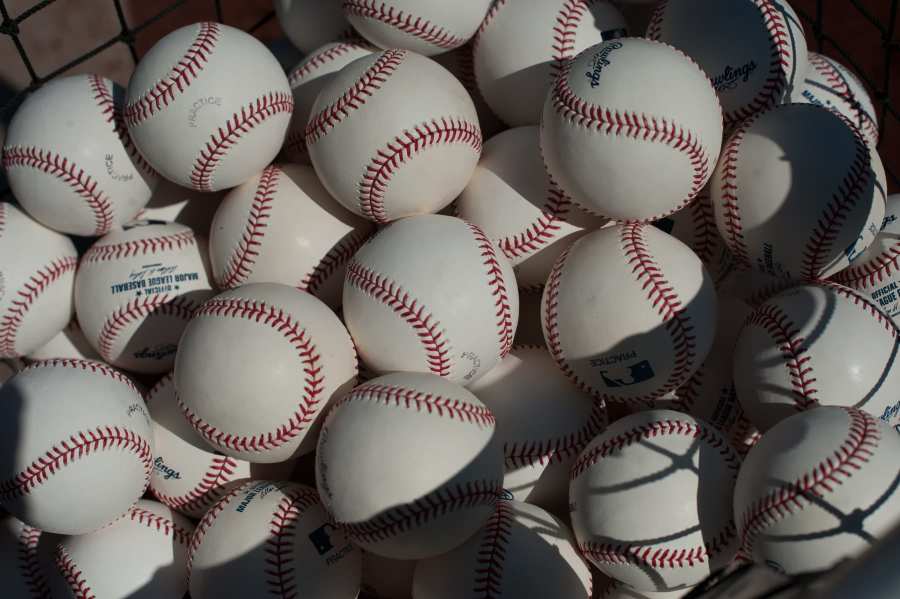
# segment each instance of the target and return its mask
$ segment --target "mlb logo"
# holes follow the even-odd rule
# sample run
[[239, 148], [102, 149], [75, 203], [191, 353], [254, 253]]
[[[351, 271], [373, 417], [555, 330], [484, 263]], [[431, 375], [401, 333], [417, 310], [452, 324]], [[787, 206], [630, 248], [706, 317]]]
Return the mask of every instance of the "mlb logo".
[[310, 533], [308, 536], [313, 545], [320, 555], [324, 555], [334, 548], [328, 529], [333, 528], [332, 524], [327, 523]]
[[607, 387], [612, 388], [624, 387], [634, 385], [652, 379], [655, 375], [649, 361], [645, 360], [635, 364], [621, 368], [602, 371], [600, 373], [603, 381]]

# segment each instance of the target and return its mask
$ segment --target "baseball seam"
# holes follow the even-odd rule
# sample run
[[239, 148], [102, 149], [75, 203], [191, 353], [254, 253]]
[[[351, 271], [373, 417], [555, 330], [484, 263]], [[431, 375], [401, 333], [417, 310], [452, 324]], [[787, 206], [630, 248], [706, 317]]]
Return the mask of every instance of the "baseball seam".
[[343, 9], [345, 14], [379, 21], [429, 44], [447, 50], [455, 48], [465, 43], [466, 39], [455, 35], [443, 28], [421, 17], [410, 14], [375, 0], [343, 0]]
[[900, 269], [900, 241], [879, 254], [868, 259], [863, 263], [856, 265], [852, 265], [848, 268], [841, 271], [832, 277], [834, 281], [846, 286], [857, 289], [874, 286], [878, 283], [882, 283]]
[[172, 537], [174, 541], [181, 545], [188, 545], [193, 532], [178, 525], [174, 520], [161, 516], [137, 506], [134, 506], [128, 510], [128, 516], [130, 520], [151, 529], [161, 533], [168, 537]]
[[848, 299], [857, 307], [861, 308], [872, 317], [895, 339], [900, 335], [900, 331], [893, 321], [888, 317], [870, 300], [861, 295], [855, 291], [839, 284], [829, 281], [818, 281], [817, 284], [831, 289], [839, 295], [843, 296]]
[[697, 197], [695, 202], [690, 206], [694, 231], [693, 243], [689, 245], [706, 265], [714, 259], [713, 251], [719, 243], [720, 237], [716, 225], [709, 194], [701, 192]]
[[285, 599], [293, 599], [297, 596], [296, 567], [294, 549], [297, 522], [305, 510], [318, 503], [317, 494], [310, 490], [303, 489], [287, 491], [274, 512], [269, 525], [269, 535], [264, 546], [266, 583], [271, 595]]
[[560, 223], [566, 221], [566, 217], [572, 207], [571, 199], [554, 183], [550, 182], [539, 216], [536, 220], [528, 224], [524, 230], [498, 239], [497, 244], [507, 258], [511, 260], [538, 252], [551, 242], [556, 240], [557, 233], [561, 227]]
[[721, 167], [721, 179], [720, 190], [722, 202], [722, 217], [725, 230], [724, 238], [735, 260], [747, 269], [751, 267], [748, 249], [745, 242], [738, 195], [739, 189], [737, 183], [738, 159], [742, 143], [750, 126], [755, 122], [755, 118], [746, 121], [736, 130], [723, 149], [720, 161]]
[[298, 286], [298, 289], [317, 296], [326, 281], [351, 259], [370, 237], [370, 235], [354, 230], [344, 237], [327, 252], [310, 272], [306, 274]]
[[96, 599], [96, 596], [88, 584], [84, 575], [71, 556], [62, 544], [58, 544], [56, 550], [55, 561], [60, 571], [63, 575], [66, 583], [73, 595], [73, 599]]
[[96, 243], [88, 249], [82, 258], [82, 264], [104, 261], [115, 260], [165, 251], [173, 251], [180, 250], [186, 247], [195, 246], [197, 242], [192, 230], [188, 230], [168, 235], [157, 236], [119, 243], [109, 244]]
[[494, 299], [496, 310], [495, 314], [497, 331], [500, 346], [499, 355], [501, 359], [507, 356], [512, 347], [515, 329], [512, 317], [512, 311], [502, 269], [493, 244], [480, 227], [471, 223], [466, 222], [475, 239], [482, 257], [492, 295]]
[[22, 530], [17, 539], [17, 557], [19, 570], [32, 598], [33, 599], [51, 599], [50, 590], [45, 577], [44, 571], [38, 556], [38, 547], [42, 533], [42, 531], [23, 523]]
[[549, 66], [550, 70], [549, 74], [551, 83], [562, 73], [565, 65], [574, 55], [577, 29], [588, 10], [588, 7], [594, 0], [564, 0], [554, 20], [554, 24], [552, 28], [552, 62]]
[[486, 407], [469, 403], [458, 399], [428, 393], [412, 388], [408, 388], [390, 385], [366, 383], [356, 388], [348, 395], [336, 402], [333, 410], [349, 402], [368, 401], [374, 401], [386, 406], [393, 406], [417, 411], [475, 425], [479, 427], [492, 426], [496, 423], [493, 413]]
[[113, 129], [134, 165], [148, 175], [156, 176], [155, 171], [137, 150], [132, 141], [123, 117], [121, 105], [116, 102], [106, 83], [105, 79], [98, 75], [90, 75], [89, 79], [93, 97], [107, 122], [113, 124]]
[[869, 114], [864, 108], [862, 104], [855, 96], [847, 83], [843, 74], [825, 57], [811, 52], [809, 59], [810, 65], [825, 78], [832, 90], [841, 97], [850, 105], [866, 134], [877, 145], [879, 135], [878, 128], [873, 115]]
[[216, 502], [199, 521], [191, 538], [188, 550], [187, 569], [187, 580], [189, 587], [193, 569], [194, 559], [198, 550], [210, 528], [232, 498], [247, 490], [254, 482], [247, 483], [238, 485]]
[[652, 545], [644, 545], [613, 543], [600, 543], [589, 541], [578, 544], [579, 550], [594, 562], [617, 565], [635, 565], [641, 567], [650, 567], [658, 569], [691, 567], [706, 562], [719, 553], [730, 547], [736, 535], [736, 529], [733, 522], [729, 522], [716, 536], [695, 547], [674, 549]]
[[495, 512], [483, 527], [481, 533], [482, 539], [476, 554], [476, 564], [474, 570], [472, 594], [473, 598], [484, 599], [500, 599], [503, 594], [502, 590], [503, 572], [507, 550], [512, 534], [512, 530], [514, 523], [514, 514], [508, 502], [504, 501], [497, 501]]
[[198, 305], [184, 296], [171, 297], [167, 294], [137, 297], [113, 311], [104, 322], [98, 336], [98, 349], [101, 356], [108, 362], [114, 362], [116, 358], [114, 348], [122, 333], [127, 326], [137, 321], [151, 317], [164, 316], [179, 318], [186, 322], [191, 319]]
[[289, 73], [288, 78], [289, 84], [292, 89], [303, 83], [305, 78], [327, 64], [355, 49], [372, 50], [375, 48], [361, 41], [349, 41], [347, 42], [339, 42], [327, 50], [316, 52], [309, 56], [303, 63]]
[[131, 379], [117, 370], [99, 361], [63, 358], [54, 358], [34, 362], [26, 367], [24, 371], [45, 367], [53, 367], [74, 368], [102, 375], [112, 379], [127, 386], [131, 392], [140, 397], [144, 397]]
[[176, 496], [169, 495], [151, 486], [151, 491], [161, 502], [175, 510], [193, 512], [204, 511], [219, 499], [222, 488], [231, 478], [239, 464], [231, 457], [215, 455], [212, 459], [209, 467], [204, 474], [200, 482], [186, 493]]
[[604, 429], [607, 421], [605, 403], [596, 400], [584, 398], [592, 403], [591, 412], [586, 422], [577, 430], [559, 437], [537, 440], [505, 442], [503, 446], [506, 468], [520, 468], [538, 464], [543, 465], [553, 462], [558, 463], [578, 455], [594, 437]]

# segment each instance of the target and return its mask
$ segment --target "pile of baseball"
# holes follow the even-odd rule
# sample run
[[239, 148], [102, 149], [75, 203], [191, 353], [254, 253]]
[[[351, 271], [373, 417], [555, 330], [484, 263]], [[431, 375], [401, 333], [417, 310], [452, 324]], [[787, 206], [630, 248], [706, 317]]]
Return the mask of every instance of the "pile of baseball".
[[478, 599], [682, 597], [717, 570], [755, 562], [789, 575], [829, 569], [865, 551], [900, 522], [900, 372], [898, 352], [900, 197], [887, 198], [873, 106], [856, 77], [833, 59], [808, 52], [801, 22], [784, 0], [669, 0], [658, 5], [580, 0], [282, 0], [275, 3], [281, 25], [307, 58], [287, 74], [264, 44], [241, 30], [210, 21], [179, 28], [161, 39], [138, 63], [126, 88], [93, 74], [57, 78], [31, 94], [14, 115], [3, 146], [3, 165], [16, 201], [0, 208], [0, 506], [0, 579], [4, 598], [175, 598], [278, 597], [304, 599]]

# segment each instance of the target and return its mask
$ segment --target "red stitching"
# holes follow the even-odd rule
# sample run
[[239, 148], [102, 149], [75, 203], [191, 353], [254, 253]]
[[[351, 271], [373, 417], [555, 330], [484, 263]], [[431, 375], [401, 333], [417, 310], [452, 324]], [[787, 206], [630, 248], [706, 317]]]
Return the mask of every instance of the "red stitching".
[[114, 123], [115, 119], [116, 108], [112, 95], [107, 88], [105, 79], [98, 75], [89, 75], [88, 78], [89, 85], [93, 94], [93, 98], [97, 103], [107, 123]]
[[94, 218], [94, 228], [93, 235], [98, 236], [107, 233], [113, 226], [113, 211], [111, 203], [105, 193], [98, 188], [98, 182], [67, 158], [53, 152], [33, 147], [10, 146], [3, 149], [3, 167], [7, 170], [16, 167], [34, 168], [59, 179], [70, 187], [78, 195], [84, 199]]
[[186, 322], [191, 319], [197, 307], [195, 303], [185, 296], [178, 296], [172, 297], [167, 294], [144, 296], [134, 298], [111, 313], [104, 322], [98, 337], [99, 354], [109, 363], [115, 360], [114, 345], [124, 329], [133, 322], [156, 316], [167, 316], [179, 318]]
[[219, 287], [226, 290], [245, 283], [259, 254], [262, 239], [265, 233], [275, 197], [278, 191], [279, 179], [283, 171], [278, 166], [273, 164], [267, 167], [260, 176], [249, 211], [249, 215], [244, 228], [241, 239], [230, 255], [227, 265], [223, 273]]
[[781, 483], [778, 489], [771, 491], [748, 506], [741, 518], [740, 529], [743, 542], [742, 550], [750, 554], [757, 535], [768, 527], [802, 509], [809, 503], [830, 493], [849, 479], [869, 461], [881, 437], [875, 418], [864, 412], [853, 408], [845, 409], [850, 419], [848, 435], [835, 451], [792, 482]]
[[375, 543], [406, 532], [414, 528], [422, 526], [434, 519], [460, 509], [494, 504], [502, 490], [502, 482], [495, 480], [477, 480], [438, 489], [405, 505], [396, 506], [379, 513], [368, 521], [356, 523], [336, 522], [351, 538], [360, 543]]
[[170, 235], [154, 236], [125, 242], [105, 244], [98, 242], [88, 249], [82, 258], [82, 263], [89, 263], [127, 258], [167, 251], [176, 251], [187, 247], [196, 245], [196, 239], [192, 230], [185, 230]]
[[298, 596], [296, 588], [295, 572], [296, 564], [294, 549], [297, 522], [305, 510], [319, 503], [318, 495], [310, 489], [285, 489], [285, 495], [279, 503], [270, 521], [269, 535], [264, 549], [266, 582], [270, 594], [285, 599], [294, 599]]
[[216, 502], [206, 513], [197, 525], [190, 541], [190, 545], [188, 550], [187, 569], [187, 580], [189, 587], [192, 574], [193, 564], [197, 551], [213, 523], [225, 508], [229, 501], [238, 495], [257, 483], [254, 480], [246, 483], [238, 485]]
[[752, 313], [745, 322], [744, 327], [758, 326], [764, 329], [778, 345], [784, 359], [791, 383], [793, 399], [798, 411], [808, 409], [818, 404], [816, 381], [813, 368], [804, 337], [799, 336], [799, 329], [779, 307], [771, 304], [765, 304]]
[[220, 33], [219, 24], [214, 22], [201, 22], [196, 36], [184, 55], [160, 81], [134, 101], [127, 104], [124, 111], [125, 121], [131, 126], [137, 125], [173, 102], [177, 94], [183, 93], [197, 78], [212, 54]]
[[900, 333], [896, 324], [869, 299], [853, 290], [842, 285], [829, 281], [817, 281], [817, 284], [831, 289], [838, 294], [850, 300], [855, 306], [860, 307], [877, 321], [887, 331], [891, 334], [892, 338], [896, 339]]
[[231, 457], [215, 455], [212, 459], [211, 465], [204, 474], [201, 482], [185, 494], [177, 496], [168, 495], [154, 488], [150, 488], [156, 498], [167, 506], [180, 511], [191, 512], [204, 511], [220, 498], [223, 485], [230, 481], [239, 464]]
[[351, 231], [326, 253], [324, 257], [318, 262], [311, 272], [307, 273], [297, 288], [315, 296], [320, 291], [321, 287], [338, 269], [346, 264], [356, 253], [363, 244], [370, 238], [369, 234], [356, 231]]
[[690, 206], [691, 215], [694, 228], [694, 241], [690, 246], [704, 263], [709, 263], [713, 260], [715, 251], [721, 239], [717, 229], [709, 193], [701, 192]]
[[850, 89], [843, 75], [831, 61], [821, 54], [809, 53], [809, 64], [826, 79], [828, 85], [850, 105], [868, 136], [877, 141], [879, 134], [877, 126], [872, 115], [863, 109], [863, 105], [854, 95]]
[[631, 564], [640, 567], [650, 567], [658, 569], [691, 567], [706, 562], [715, 555], [729, 548], [736, 535], [736, 528], [731, 520], [715, 537], [695, 547], [675, 549], [662, 546], [628, 544], [585, 542], [578, 545], [581, 552], [588, 556], [595, 562], [622, 565]]
[[645, 37], [648, 39], [655, 41], [660, 41], [662, 25], [665, 12], [667, 8], [668, 0], [660, 0], [652, 14], [648, 24]]
[[50, 599], [51, 595], [38, 554], [38, 546], [43, 532], [23, 523], [22, 528], [17, 540], [18, 552], [18, 562], [19, 570], [32, 599]]
[[152, 451], [148, 441], [133, 431], [116, 426], [99, 426], [92, 430], [78, 432], [52, 446], [48, 451], [12, 478], [0, 482], [0, 498], [7, 501], [29, 494], [32, 489], [45, 482], [48, 478], [67, 465], [99, 450], [116, 449], [123, 449], [138, 456], [143, 462], [146, 480], [149, 480], [152, 460]]
[[416, 389], [390, 385], [366, 383], [357, 387], [350, 393], [338, 401], [333, 409], [345, 404], [356, 401], [372, 401], [386, 405], [404, 408], [472, 424], [489, 427], [495, 425], [495, 418], [491, 410], [484, 406], [470, 403], [457, 399], [424, 392]]
[[345, 14], [377, 20], [437, 47], [447, 49], [453, 49], [465, 43], [466, 39], [452, 34], [445, 29], [423, 18], [396, 9], [392, 6], [386, 6], [385, 3], [374, 0], [343, 0], [343, 7]]
[[77, 258], [73, 256], [67, 256], [53, 261], [49, 264], [39, 269], [23, 283], [23, 288], [18, 290], [16, 296], [11, 299], [10, 306], [0, 320], [0, 355], [9, 357], [19, 355], [16, 347], [17, 337], [19, 329], [34, 303], [48, 287], [66, 274], [74, 271], [77, 265]]
[[471, 223], [465, 222], [474, 235], [483, 259], [483, 264], [487, 270], [488, 281], [491, 288], [491, 294], [494, 298], [496, 311], [495, 316], [497, 320], [497, 331], [500, 342], [500, 359], [507, 356], [512, 347], [515, 329], [512, 317], [512, 311], [502, 269], [493, 244], [480, 227]]
[[395, 171], [415, 154], [437, 144], [461, 144], [471, 146], [476, 154], [480, 154], [482, 141], [481, 133], [478, 125], [453, 117], [442, 117], [416, 125], [410, 130], [405, 130], [376, 152], [367, 166], [362, 179], [359, 184], [359, 202], [361, 213], [368, 218], [382, 224], [389, 222], [384, 205], [384, 197]]
[[334, 128], [354, 111], [362, 107], [382, 86], [405, 59], [408, 54], [407, 50], [394, 49], [383, 51], [376, 60], [342, 96], [309, 118], [305, 131], [306, 144], [310, 145], [316, 142], [327, 134], [329, 129]]
[[59, 544], [56, 549], [55, 561], [75, 599], [96, 599], [96, 596], [88, 584], [83, 574], [63, 545]]
[[293, 88], [302, 83], [305, 77], [327, 64], [355, 49], [376, 50], [375, 47], [360, 40], [352, 40], [354, 41], [340, 42], [335, 44], [327, 50], [316, 52], [307, 57], [305, 61], [287, 75], [290, 87]]
[[28, 371], [38, 368], [51, 367], [73, 368], [111, 378], [127, 386], [135, 395], [143, 397], [143, 395], [130, 378], [119, 371], [101, 362], [81, 359], [57, 358], [42, 360], [32, 363], [23, 370]]
[[182, 545], [188, 545], [193, 532], [182, 527], [172, 520], [161, 516], [137, 506], [134, 506], [129, 509], [128, 514], [129, 519], [137, 523], [162, 533], [166, 536], [170, 536], [178, 543]]
[[737, 129], [723, 149], [720, 161], [721, 167], [721, 194], [725, 235], [730, 250], [736, 262], [746, 268], [751, 267], [748, 249], [745, 243], [741, 218], [738, 194], [739, 190], [736, 180], [737, 176], [739, 152], [745, 136], [750, 126], [755, 122], [755, 118], [745, 122]]
[[213, 445], [240, 451], [259, 451], [275, 449], [292, 440], [311, 424], [318, 411], [325, 380], [318, 350], [306, 330], [288, 314], [280, 309], [262, 302], [239, 298], [212, 298], [204, 303], [195, 313], [195, 317], [210, 316], [245, 319], [269, 326], [284, 337], [295, 349], [302, 363], [305, 376], [303, 391], [297, 409], [288, 420], [272, 431], [252, 436], [242, 436], [222, 431], [204, 421], [185, 405], [180, 396], [176, 394], [177, 401], [183, 412], [197, 432]]
[[484, 526], [481, 533], [482, 539], [476, 555], [476, 563], [474, 574], [473, 598], [482, 599], [500, 599], [503, 595], [502, 585], [504, 564], [508, 545], [512, 535], [515, 515], [508, 501], [498, 501], [494, 513]]
[[556, 238], [556, 233], [560, 228], [560, 221], [564, 222], [572, 205], [571, 199], [555, 184], [551, 182], [540, 215], [537, 220], [528, 225], [524, 231], [499, 239], [497, 244], [507, 258], [513, 259], [536, 252]]
[[[100, 108], [108, 123], [112, 122], [114, 131], [117, 135], [129, 156], [136, 166], [149, 175], [157, 176], [155, 171], [137, 150], [133, 143], [126, 126], [120, 102], [116, 102], [109, 90], [103, 77], [96, 75], [89, 75], [90, 86], [94, 94], [94, 99]], [[109, 83], [115, 87], [114, 82]]]
[[503, 448], [505, 459], [505, 464], [507, 469], [517, 468], [539, 464], [543, 465], [552, 462], [562, 462], [577, 455], [606, 427], [607, 419], [605, 403], [592, 399], [592, 406], [589, 418], [578, 430], [563, 436], [550, 439], [534, 440], [519, 442], [505, 442]]
[[882, 283], [888, 278], [893, 276], [900, 268], [898, 260], [900, 256], [900, 242], [897, 242], [876, 256], [868, 258], [865, 262], [851, 266], [833, 276], [833, 280], [843, 285], [857, 289], [866, 286], [871, 286]]
[[426, 351], [426, 359], [430, 372], [439, 376], [449, 376], [451, 367], [448, 343], [444, 338], [444, 332], [440, 323], [419, 300], [413, 297], [398, 284], [386, 277], [372, 271], [355, 261], [351, 261], [348, 266], [345, 282], [390, 308], [412, 327]]
[[213, 191], [212, 182], [213, 175], [220, 162], [235, 143], [245, 134], [275, 115], [283, 113], [292, 113], [294, 105], [293, 94], [277, 91], [269, 91], [249, 103], [246, 107], [242, 106], [239, 113], [234, 113], [226, 123], [211, 135], [204, 148], [195, 159], [190, 176], [192, 186], [201, 191]]
[[550, 65], [550, 77], [552, 82], [559, 76], [567, 62], [575, 55], [575, 48], [577, 28], [593, 0], [565, 0], [555, 18], [555, 23], [553, 27], [552, 57], [553, 61]]
[[865, 142], [851, 123], [844, 116], [839, 117], [847, 123], [854, 139], [856, 148], [854, 160], [828, 205], [823, 209], [823, 213], [817, 220], [815, 228], [803, 252], [802, 274], [805, 278], [814, 279], [820, 275], [833, 244], [837, 239], [849, 212], [858, 205], [867, 183], [873, 175], [870, 165], [870, 154]]

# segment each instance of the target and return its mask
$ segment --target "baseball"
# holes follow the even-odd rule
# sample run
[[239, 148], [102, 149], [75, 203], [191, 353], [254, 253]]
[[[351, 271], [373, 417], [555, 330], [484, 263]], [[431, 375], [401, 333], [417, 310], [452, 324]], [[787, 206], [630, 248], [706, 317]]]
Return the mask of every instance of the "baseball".
[[356, 356], [351, 338], [337, 316], [321, 301], [308, 294], [280, 284], [260, 283], [246, 285], [217, 295], [201, 305], [184, 331], [176, 354], [174, 377], [178, 403], [193, 427], [210, 446], [228, 456], [259, 463], [281, 462], [314, 450], [322, 410], [334, 399], [353, 387], [357, 371]]
[[839, 113], [849, 120], [860, 132], [874, 153], [879, 141], [879, 127], [875, 108], [864, 86], [852, 72], [835, 59], [813, 52], [808, 52], [808, 66], [805, 80], [794, 91], [791, 97], [792, 102], [814, 104], [828, 108]]
[[354, 543], [369, 552], [395, 559], [422, 559], [439, 555], [463, 543], [489, 519], [503, 485], [503, 457], [501, 447], [494, 439], [495, 421], [492, 412], [468, 390], [434, 375], [419, 373], [394, 373], [368, 381], [337, 401], [326, 417], [317, 447], [316, 480], [323, 503], [337, 525]]
[[316, 49], [301, 60], [287, 75], [294, 99], [294, 110], [282, 150], [283, 157], [290, 162], [310, 164], [305, 137], [305, 130], [317, 96], [330, 80], [345, 66], [357, 59], [371, 54], [378, 49], [366, 43], [356, 40], [329, 43]]
[[695, 60], [708, 75], [721, 101], [726, 126], [731, 126], [746, 118], [783, 102], [802, 86], [807, 69], [807, 46], [801, 21], [785, 0], [743, 0], [728, 2], [717, 0], [669, 0], [659, 4], [647, 28], [646, 37], [673, 45]]
[[620, 221], [653, 221], [677, 211], [690, 203], [706, 184], [718, 159], [722, 135], [721, 111], [715, 92], [706, 75], [690, 58], [671, 46], [638, 38], [624, 38], [592, 46], [564, 65], [544, 105], [541, 123], [541, 150], [550, 175], [573, 200], [587, 210]]
[[458, 80], [436, 62], [407, 50], [391, 49], [357, 59], [342, 69], [319, 93], [306, 128], [306, 141], [311, 161], [325, 188], [346, 208], [370, 220], [381, 223], [416, 214], [437, 212], [450, 203], [465, 187], [480, 156], [482, 137], [472, 99]]
[[229, 192], [217, 210], [210, 231], [210, 256], [213, 273], [217, 286], [222, 289], [230, 289], [247, 283], [270, 282], [288, 285], [315, 295], [334, 308], [340, 305], [346, 263], [373, 232], [373, 224], [347, 211], [335, 201], [321, 185], [312, 168], [293, 164], [272, 164], [259, 175]]
[[607, 417], [604, 404], [580, 390], [558, 369], [546, 348], [536, 347], [516, 347], [495, 367], [483, 377], [468, 387], [493, 413], [496, 420], [496, 441], [502, 444], [505, 463], [504, 487], [517, 501], [525, 501], [555, 512], [561, 510], [564, 514], [568, 496], [568, 472], [575, 459], [588, 443], [607, 426]]
[[742, 540], [742, 552], [755, 561], [790, 575], [833, 567], [842, 559], [861, 553], [896, 526], [900, 516], [900, 503], [896, 489], [897, 457], [900, 453], [900, 435], [869, 414], [855, 408], [820, 407], [788, 417], [772, 428], [749, 453], [740, 471], [734, 494], [734, 515]]
[[54, 79], [30, 95], [17, 111], [9, 125], [4, 144], [2, 162], [13, 194], [26, 212], [44, 225], [64, 233], [85, 236], [103, 235], [133, 218], [148, 201], [157, 181], [157, 174], [136, 151], [123, 122], [122, 89], [113, 82], [97, 75], [77, 75]]
[[462, 84], [471, 97], [477, 113], [483, 138], [487, 139], [506, 129], [507, 125], [491, 110], [478, 88], [474, 70], [473, 46], [475, 42], [470, 42], [454, 50], [433, 57], [435, 61], [453, 74]]
[[597, 229], [607, 223], [606, 219], [589, 214], [578, 207], [547, 175], [541, 156], [538, 127], [531, 126], [512, 129], [502, 132], [485, 143], [481, 158], [468, 184], [455, 203], [457, 216], [480, 227], [516, 269], [517, 284], [521, 287], [544, 285], [557, 256], [583, 231]]
[[619, 11], [611, 2], [588, 0], [499, 0], [493, 4], [473, 41], [474, 71], [478, 89], [494, 113], [513, 127], [539, 124], [546, 95], [568, 61], [590, 46], [627, 35], [626, 21]]
[[173, 512], [165, 506], [153, 501], [140, 500], [124, 515], [109, 526], [85, 535], [66, 537], [56, 546], [56, 564], [67, 583], [73, 597], [123, 597], [148, 596], [177, 598], [183, 596], [187, 590], [186, 562], [188, 545], [195, 527], [188, 519]]
[[3, 595], [8, 599], [33, 599], [55, 597], [51, 593], [50, 575], [54, 568], [52, 543], [54, 535], [45, 533], [8, 515], [0, 517], [0, 578], [3, 582]]
[[215, 211], [224, 196], [224, 192], [201, 192], [193, 189], [180, 186], [162, 178], [157, 186], [149, 202], [134, 220], [139, 221], [172, 222], [184, 225], [196, 231], [208, 232]]
[[738, 547], [738, 539], [732, 514], [731, 498], [740, 463], [740, 457], [718, 430], [691, 416], [668, 410], [650, 410], [627, 416], [613, 423], [590, 443], [572, 466], [570, 493], [572, 523], [581, 553], [604, 573], [641, 591], [667, 591], [695, 585], [732, 559]]
[[340, 2], [336, 1], [323, 2], [319, 0], [273, 0], [275, 13], [282, 30], [292, 43], [304, 54], [313, 53], [316, 48], [339, 39], [348, 39], [354, 31], [342, 13]]
[[293, 100], [287, 79], [277, 60], [259, 40], [241, 30], [215, 22], [201, 22], [175, 30], [159, 40], [139, 62], [129, 82], [124, 117], [133, 141], [147, 161], [171, 182], [201, 191], [214, 191], [229, 188], [242, 183], [257, 173], [273, 159], [281, 148], [293, 108]]
[[211, 508], [200, 522], [191, 541], [188, 568], [190, 592], [193, 599], [233, 596], [256, 597], [267, 595], [316, 599], [355, 599], [360, 589], [362, 553], [349, 542], [345, 534], [331, 523], [315, 490], [307, 486], [289, 482], [249, 481], [235, 489]]
[[47, 532], [75, 535], [87, 533], [109, 523], [126, 512], [146, 491], [152, 465], [152, 439], [149, 418], [140, 392], [126, 376], [100, 362], [69, 360], [48, 360], [33, 364], [0, 387], [0, 504], [10, 513], [29, 525]]
[[472, 383], [497, 364], [510, 350], [519, 313], [518, 294], [511, 266], [479, 227], [453, 217], [433, 215], [423, 215], [396, 222], [380, 232], [361, 248], [348, 264], [343, 296], [344, 319], [364, 362], [376, 372], [405, 371], [429, 372], [462, 384]]
[[797, 412], [821, 405], [833, 405], [860, 408], [891, 425], [900, 424], [900, 368], [896, 368], [898, 335], [898, 327], [861, 293], [834, 283], [821, 282], [792, 288], [765, 302], [750, 315], [739, 335], [734, 354], [734, 378], [739, 400], [751, 421], [764, 432], [781, 420]]
[[631, 402], [655, 400], [680, 387], [696, 372], [709, 352], [714, 336], [717, 299], [710, 277], [697, 256], [681, 242], [649, 225], [624, 224], [593, 232], [576, 241], [557, 261], [543, 294], [542, 305], [544, 338], [559, 367], [580, 388], [600, 399]]
[[30, 218], [11, 203], [0, 202], [0, 358], [13, 358], [22, 356], [36, 350], [56, 336], [66, 325], [73, 315], [72, 292], [74, 285], [77, 256], [75, 247], [70, 239], [43, 226]]
[[417, 563], [413, 581], [413, 596], [417, 599], [530, 599], [544, 599], [548, 597], [564, 597], [568, 599], [590, 599], [592, 583], [589, 567], [576, 549], [573, 535], [562, 522], [539, 507], [517, 501], [497, 501], [494, 513], [483, 527], [464, 544], [438, 557]]
[[76, 319], [73, 318], [62, 331], [45, 344], [27, 355], [28, 361], [37, 361], [58, 358], [92, 360], [103, 361], [86, 339]]
[[725, 146], [710, 185], [711, 196], [718, 230], [738, 264], [776, 278], [795, 281], [829, 276], [849, 265], [848, 249], [854, 248], [861, 233], [872, 225], [877, 232], [882, 218], [872, 207], [876, 197], [876, 177], [868, 149], [863, 139], [844, 119], [821, 107], [803, 104], [790, 104], [777, 107], [744, 122], [733, 134]]
[[113, 232], [97, 241], [82, 257], [75, 283], [75, 310], [82, 330], [94, 349], [109, 363], [128, 370], [149, 373], [162, 373], [171, 370], [180, 336], [197, 307], [212, 294], [208, 273], [206, 241], [184, 225], [134, 223], [124, 229]]
[[371, 42], [382, 48], [405, 48], [426, 56], [436, 55], [461, 46], [474, 36], [493, 0], [468, 0], [462, 3], [450, 3], [440, 0], [342, 0], [342, 6], [345, 17], [357, 31]]

